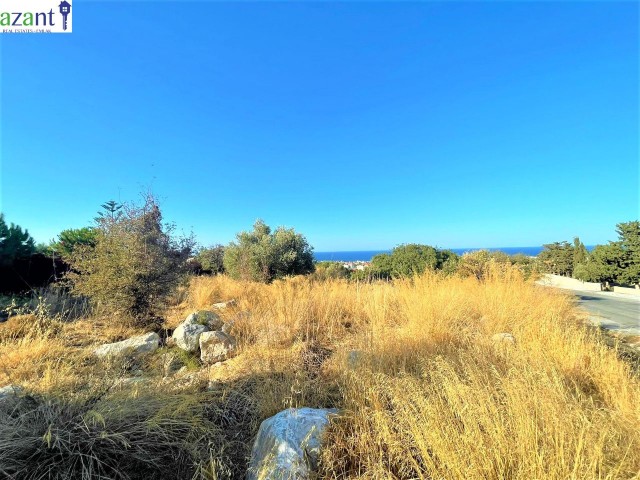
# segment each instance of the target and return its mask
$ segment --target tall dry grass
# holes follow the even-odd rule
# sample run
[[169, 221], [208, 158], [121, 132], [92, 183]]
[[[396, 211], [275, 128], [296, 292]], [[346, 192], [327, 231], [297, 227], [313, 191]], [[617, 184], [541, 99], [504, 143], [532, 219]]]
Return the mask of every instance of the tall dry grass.
[[[189, 455], [199, 478], [243, 478], [253, 438], [261, 421], [287, 407], [340, 407], [342, 414], [327, 431], [319, 478], [336, 479], [627, 479], [640, 478], [640, 380], [630, 367], [592, 331], [585, 327], [571, 297], [530, 283], [513, 267], [492, 265], [481, 280], [429, 273], [412, 279], [375, 283], [355, 283], [342, 280], [317, 281], [309, 278], [295, 278], [264, 284], [234, 281], [224, 276], [194, 278], [168, 313], [167, 327], [174, 326], [193, 310], [210, 308], [213, 303], [235, 299], [237, 304], [220, 312], [224, 318], [235, 322], [232, 333], [239, 341], [238, 356], [208, 369], [209, 392], [180, 390], [205, 408], [185, 418], [204, 418], [216, 434], [208, 437], [209, 446], [194, 445]], [[28, 316], [0, 325], [0, 382], [18, 383], [41, 395], [71, 396], [115, 374], [90, 356], [92, 345], [133, 335], [136, 331], [121, 331], [92, 319], [69, 323], [53, 323], [45, 335], [30, 332]], [[166, 383], [150, 382], [142, 392], [122, 393], [135, 410], [136, 398], [155, 394], [170, 406]], [[493, 334], [511, 332], [516, 343], [493, 341]], [[153, 357], [137, 368], [152, 376]], [[120, 474], [137, 479], [135, 472], [124, 470]], [[111, 430], [121, 428], [118, 415]], [[118, 452], [106, 450], [107, 459]]]
[[[215, 379], [223, 369], [227, 378], [259, 376], [269, 370], [285, 372], [276, 384], [265, 385], [257, 405], [266, 405], [264, 417], [291, 401], [286, 391], [299, 391], [295, 406], [339, 406], [344, 412], [328, 433], [322, 464], [324, 478], [516, 479], [640, 479], [640, 384], [628, 366], [581, 322], [572, 297], [528, 283], [516, 269], [497, 265], [481, 280], [433, 274], [387, 283], [318, 282], [297, 278], [268, 285], [235, 282], [225, 277], [194, 279], [186, 308], [206, 308], [210, 303], [236, 298], [237, 308], [224, 314], [239, 319], [234, 333], [241, 339], [242, 355], [226, 368], [211, 372]], [[493, 341], [493, 334], [508, 332], [516, 338], [515, 343]], [[309, 350], [324, 353], [310, 355], [315, 365], [309, 370]]]

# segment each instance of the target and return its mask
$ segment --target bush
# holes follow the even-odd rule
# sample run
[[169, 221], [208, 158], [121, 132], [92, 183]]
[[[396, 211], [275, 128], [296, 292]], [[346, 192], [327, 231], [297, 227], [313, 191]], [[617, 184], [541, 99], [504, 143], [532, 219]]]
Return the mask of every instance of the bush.
[[444, 270], [448, 273], [452, 273], [456, 266], [458, 257], [454, 252], [447, 250], [439, 250], [431, 246], [416, 244], [408, 244], [398, 246], [389, 254], [382, 254], [374, 256], [371, 263], [371, 270], [368, 274], [381, 278], [393, 278], [406, 277], [422, 273], [428, 270]]
[[350, 277], [351, 273], [349, 269], [339, 262], [327, 261], [317, 262], [313, 278], [322, 281], [333, 279], [346, 279]]
[[217, 274], [224, 273], [224, 246], [220, 245], [216, 245], [211, 247], [202, 249], [195, 258], [200, 263], [201, 272], [207, 274]]
[[73, 293], [87, 296], [95, 306], [104, 311], [119, 316], [124, 320], [131, 320], [138, 326], [148, 326], [155, 322], [159, 311], [166, 306], [166, 302], [182, 281], [186, 272], [186, 261], [190, 254], [193, 244], [192, 237], [176, 239], [173, 235], [173, 227], [163, 224], [160, 210], [153, 196], [146, 196], [143, 206], [125, 205], [122, 215], [104, 215], [97, 219], [95, 246], [77, 245], [69, 257], [72, 270], [67, 276], [71, 283]]
[[226, 247], [224, 255], [224, 266], [227, 273], [232, 277], [238, 279], [267, 282], [290, 275], [306, 274], [314, 272], [314, 267], [312, 249], [303, 235], [297, 234], [294, 230], [278, 227], [274, 233], [261, 219], [255, 222], [252, 232], [240, 232], [237, 236], [237, 243], [232, 242]]

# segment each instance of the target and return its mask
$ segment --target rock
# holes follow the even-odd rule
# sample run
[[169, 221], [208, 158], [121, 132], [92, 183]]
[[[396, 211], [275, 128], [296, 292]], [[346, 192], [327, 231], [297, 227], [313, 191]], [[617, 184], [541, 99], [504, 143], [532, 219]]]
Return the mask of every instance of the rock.
[[182, 364], [178, 356], [172, 353], [168, 353], [163, 356], [163, 370], [164, 376], [170, 376], [181, 368]]
[[202, 362], [206, 364], [212, 364], [223, 361], [230, 357], [235, 353], [236, 345], [235, 339], [231, 336], [221, 331], [214, 331], [201, 334], [199, 344], [200, 342], [201, 358]]
[[235, 306], [237, 302], [235, 301], [237, 300], [233, 299], [225, 302], [221, 302], [213, 304], [212, 307], [218, 309], [225, 309], [232, 306]]
[[174, 331], [172, 337], [175, 342], [176, 346], [188, 352], [196, 352], [199, 346], [199, 338], [202, 333], [209, 331], [209, 327], [199, 324], [182, 322]]
[[509, 333], [498, 333], [492, 336], [492, 340], [495, 342], [506, 343], [515, 343], [515, 339], [513, 335]]
[[249, 468], [245, 480], [270, 479], [309, 479], [317, 468], [322, 433], [328, 424], [331, 416], [339, 413], [334, 409], [322, 409], [301, 408], [282, 411], [274, 416], [263, 421], [260, 427], [253, 446]]
[[22, 387], [15, 385], [8, 385], [0, 388], [0, 403], [5, 401], [9, 401], [17, 398], [22, 392]]
[[94, 354], [101, 357], [110, 356], [130, 354], [137, 354], [151, 352], [155, 351], [159, 347], [160, 338], [157, 333], [153, 332], [135, 337], [119, 342], [102, 345], [94, 350]]
[[203, 310], [190, 314], [181, 324], [196, 324], [203, 325], [207, 326], [210, 330], [220, 330], [225, 322], [214, 312], [210, 311]]
[[227, 322], [222, 326], [221, 331], [226, 334], [230, 334], [230, 332], [232, 329], [235, 323], [234, 321], [231, 321]]

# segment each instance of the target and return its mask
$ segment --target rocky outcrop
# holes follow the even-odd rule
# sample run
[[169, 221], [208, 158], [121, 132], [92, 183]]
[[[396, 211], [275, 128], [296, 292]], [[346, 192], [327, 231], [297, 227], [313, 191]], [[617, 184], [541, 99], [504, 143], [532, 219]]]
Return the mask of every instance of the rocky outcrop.
[[234, 299], [230, 300], [229, 301], [216, 303], [212, 305], [213, 308], [220, 309], [222, 310], [236, 305], [236, 301], [237, 300]]
[[160, 338], [157, 333], [152, 332], [122, 341], [103, 345], [95, 349], [93, 353], [100, 357], [123, 355], [133, 355], [152, 352], [158, 348], [160, 342]]
[[312, 474], [316, 470], [320, 451], [322, 434], [329, 423], [331, 416], [337, 414], [337, 409], [322, 409], [300, 408], [285, 410], [262, 422], [253, 446], [249, 468], [246, 476], [246, 480], [270, 479], [274, 480], [297, 479], [301, 480], [312, 478]]
[[206, 364], [212, 364], [226, 360], [235, 354], [236, 346], [236, 342], [233, 337], [221, 331], [213, 331], [201, 334], [199, 342], [202, 362]]

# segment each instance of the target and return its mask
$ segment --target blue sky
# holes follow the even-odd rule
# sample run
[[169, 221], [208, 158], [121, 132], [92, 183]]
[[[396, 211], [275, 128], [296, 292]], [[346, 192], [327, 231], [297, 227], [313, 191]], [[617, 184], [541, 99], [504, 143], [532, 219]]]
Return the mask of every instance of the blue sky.
[[638, 218], [638, 44], [638, 4], [634, 2], [342, 2], [241, 2], [75, 2], [72, 35], [0, 35], [1, 67], [1, 208], [9, 220], [28, 228], [38, 241], [48, 241], [64, 228], [87, 226], [105, 200], [137, 201], [140, 191], [153, 190], [161, 200], [165, 217], [184, 231], [193, 230], [202, 244], [226, 243], [260, 217], [273, 226], [288, 225], [305, 234], [317, 251], [383, 249], [408, 241], [448, 247], [528, 246], [580, 236], [587, 245], [615, 239], [614, 224]]

